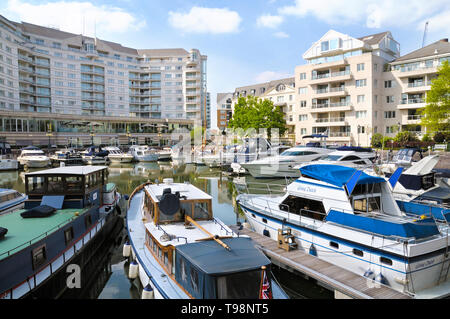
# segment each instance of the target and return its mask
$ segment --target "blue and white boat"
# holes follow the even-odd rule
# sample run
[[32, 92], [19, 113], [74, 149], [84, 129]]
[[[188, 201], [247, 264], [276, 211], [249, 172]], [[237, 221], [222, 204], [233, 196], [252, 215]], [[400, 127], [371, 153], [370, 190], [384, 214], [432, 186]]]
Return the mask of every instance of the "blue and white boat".
[[275, 298], [286, 298], [286, 296], [272, 278], [270, 270], [270, 261], [261, 251], [256, 248], [254, 243], [248, 236], [239, 236], [221, 221], [213, 217], [211, 196], [188, 183], [173, 183], [173, 179], [165, 179], [162, 184], [147, 183], [140, 186], [130, 195], [126, 229], [128, 233], [129, 241], [124, 247], [123, 254], [130, 259], [129, 274], [130, 279], [138, 276], [143, 288], [142, 299], [240, 299], [249, 298], [256, 299], [261, 296], [263, 277], [266, 276], [270, 287], [266, 288], [267, 295], [271, 294]]
[[388, 181], [384, 178], [370, 175], [351, 167], [321, 164], [323, 165], [308, 165], [300, 168], [301, 176], [294, 182], [288, 185], [284, 195], [274, 195], [238, 194], [237, 202], [244, 212], [249, 223], [256, 232], [277, 240], [277, 229], [290, 228], [298, 243], [299, 249], [367, 278], [372, 282], [387, 285], [396, 290], [408, 293], [417, 298], [436, 298], [450, 295], [449, 269], [450, 265], [449, 246], [449, 225], [450, 211], [442, 208], [409, 203], [400, 207], [393, 196], [392, 189], [402, 172], [395, 172]]
[[11, 189], [0, 189], [0, 215], [6, 213], [19, 209], [23, 208], [25, 200], [27, 199], [27, 196], [15, 190]]

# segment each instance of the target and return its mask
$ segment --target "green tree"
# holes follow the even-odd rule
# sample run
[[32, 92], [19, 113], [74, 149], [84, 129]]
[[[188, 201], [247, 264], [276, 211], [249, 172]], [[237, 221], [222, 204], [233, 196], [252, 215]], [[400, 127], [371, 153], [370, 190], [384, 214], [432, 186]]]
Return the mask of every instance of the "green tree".
[[418, 138], [411, 132], [407, 131], [403, 131], [398, 133], [397, 134], [394, 138], [394, 141], [400, 143], [405, 143], [414, 141], [418, 141]]
[[444, 61], [438, 69], [438, 77], [432, 80], [430, 91], [427, 92], [426, 105], [420, 112], [423, 116], [421, 120], [421, 124], [427, 127], [427, 131], [448, 131], [450, 128], [450, 67], [448, 61]]
[[382, 146], [383, 139], [383, 135], [379, 133], [374, 133], [376, 134], [373, 134], [371, 142], [372, 146], [373, 147], [377, 148], [381, 148]]
[[270, 139], [272, 129], [278, 129], [281, 136], [286, 130], [286, 124], [283, 111], [280, 106], [274, 106], [272, 101], [265, 99], [264, 100], [253, 96], [249, 96], [246, 98], [240, 96], [237, 103], [235, 106], [233, 116], [229, 121], [228, 128], [248, 130], [252, 128], [258, 130], [264, 128], [265, 130], [266, 128]]

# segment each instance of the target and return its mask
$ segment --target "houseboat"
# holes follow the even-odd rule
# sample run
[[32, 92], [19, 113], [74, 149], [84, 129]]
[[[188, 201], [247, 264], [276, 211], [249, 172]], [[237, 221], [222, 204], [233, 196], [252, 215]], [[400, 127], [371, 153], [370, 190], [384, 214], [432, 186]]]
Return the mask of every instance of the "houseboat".
[[69, 287], [67, 276], [74, 272], [73, 265], [80, 267], [78, 271], [82, 273], [80, 286], [84, 285], [82, 269], [100, 252], [103, 242], [114, 240], [115, 234], [119, 233], [123, 225], [120, 217], [118, 203], [120, 199], [114, 184], [107, 183], [107, 167], [71, 166], [45, 170], [26, 174], [25, 179], [26, 199], [24, 209], [0, 215], [0, 224], [5, 231], [0, 241], [0, 299], [33, 298], [58, 298], [67, 290], [75, 287]]
[[138, 276], [143, 288], [142, 297], [161, 299], [238, 299], [249, 298], [256, 299], [260, 297], [263, 275], [267, 279], [263, 288], [266, 296], [271, 294], [275, 298], [287, 297], [271, 277], [270, 260], [258, 249], [249, 237], [239, 236], [221, 221], [213, 217], [211, 196], [188, 183], [174, 183], [172, 179], [166, 179], [160, 184], [147, 183], [137, 187], [130, 196], [126, 227], [130, 243], [124, 246], [123, 255], [130, 258], [129, 277], [134, 279]]
[[287, 186], [285, 193], [271, 195], [241, 194], [237, 195], [237, 202], [244, 212], [249, 223], [255, 231], [276, 240], [278, 229], [290, 228], [299, 249], [316, 257], [365, 277], [376, 284], [387, 285], [396, 290], [407, 293], [416, 298], [436, 298], [450, 296], [449, 269], [450, 265], [449, 246], [449, 225], [450, 213], [439, 208], [431, 214], [431, 208], [408, 205], [407, 211], [398, 205], [392, 193], [392, 189], [401, 175], [396, 171], [388, 181], [384, 178], [370, 175], [354, 168], [335, 165], [309, 165], [301, 168], [301, 176], [295, 181]]

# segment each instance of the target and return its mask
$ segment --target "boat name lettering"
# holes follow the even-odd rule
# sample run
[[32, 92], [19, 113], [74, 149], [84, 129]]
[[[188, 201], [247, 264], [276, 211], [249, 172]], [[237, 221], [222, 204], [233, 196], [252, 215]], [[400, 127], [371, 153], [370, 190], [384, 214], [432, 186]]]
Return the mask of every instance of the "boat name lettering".
[[316, 191], [316, 189], [308, 186], [306, 186], [300, 185], [302, 186], [298, 186], [297, 189], [299, 191], [308, 192], [315, 193]]
[[416, 271], [418, 269], [419, 269], [427, 267], [433, 264], [434, 264], [435, 259], [434, 258], [417, 264], [415, 266]]

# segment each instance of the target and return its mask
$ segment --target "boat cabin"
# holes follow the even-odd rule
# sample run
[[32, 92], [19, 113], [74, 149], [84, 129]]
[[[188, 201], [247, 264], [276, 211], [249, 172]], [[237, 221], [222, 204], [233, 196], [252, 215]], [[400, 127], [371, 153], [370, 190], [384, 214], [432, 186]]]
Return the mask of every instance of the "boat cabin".
[[237, 237], [229, 228], [213, 217], [212, 211], [211, 196], [192, 185], [188, 183], [173, 183], [172, 179], [165, 179], [162, 184], [148, 184], [144, 186], [143, 219], [146, 228], [145, 245], [150, 253], [163, 269], [190, 298], [258, 298], [259, 289], [261, 281], [262, 266], [270, 268], [270, 261], [263, 253], [256, 249], [250, 238], [244, 237]]
[[83, 208], [89, 206], [103, 206], [103, 192], [105, 188], [107, 176], [107, 167], [103, 166], [71, 166], [69, 167], [62, 167], [34, 172], [25, 174], [25, 188], [28, 199], [25, 203], [25, 208], [28, 209], [39, 206], [44, 196], [59, 196], [63, 198], [62, 209], [71, 208]]
[[171, 179], [165, 179], [162, 184], [157, 184], [147, 185], [144, 189], [146, 194], [144, 208], [145, 216], [147, 220], [151, 220], [156, 224], [167, 224], [180, 222], [184, 222], [187, 215], [195, 220], [209, 220], [213, 219], [212, 209], [211, 196], [205, 193], [188, 183], [183, 184], [177, 183], [175, 185]]

